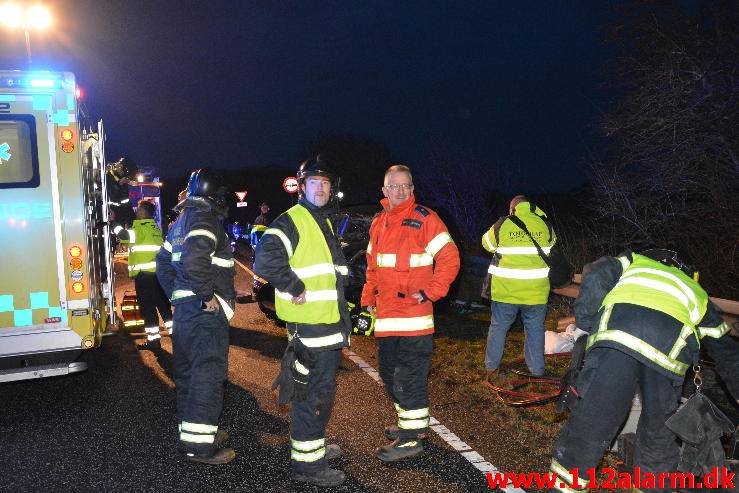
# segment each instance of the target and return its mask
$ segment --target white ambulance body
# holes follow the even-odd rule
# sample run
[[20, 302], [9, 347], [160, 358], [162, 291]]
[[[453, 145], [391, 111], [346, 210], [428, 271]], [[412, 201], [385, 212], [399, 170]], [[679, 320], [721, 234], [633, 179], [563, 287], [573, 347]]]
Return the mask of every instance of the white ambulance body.
[[102, 122], [93, 130], [80, 127], [74, 75], [69, 73], [8, 71], [0, 70], [0, 382], [68, 374], [86, 369], [86, 363], [78, 359], [84, 351], [98, 347], [109, 323], [115, 323], [113, 290], [112, 261], [109, 238], [104, 180], [105, 166]]

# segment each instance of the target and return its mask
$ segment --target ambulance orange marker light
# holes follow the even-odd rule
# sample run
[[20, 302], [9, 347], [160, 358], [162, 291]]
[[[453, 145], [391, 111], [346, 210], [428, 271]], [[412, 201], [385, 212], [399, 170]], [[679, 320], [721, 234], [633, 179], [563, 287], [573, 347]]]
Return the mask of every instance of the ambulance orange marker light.
[[60, 135], [61, 139], [65, 141], [71, 141], [74, 137], [74, 133], [72, 129], [67, 127], [66, 127], [61, 130]]

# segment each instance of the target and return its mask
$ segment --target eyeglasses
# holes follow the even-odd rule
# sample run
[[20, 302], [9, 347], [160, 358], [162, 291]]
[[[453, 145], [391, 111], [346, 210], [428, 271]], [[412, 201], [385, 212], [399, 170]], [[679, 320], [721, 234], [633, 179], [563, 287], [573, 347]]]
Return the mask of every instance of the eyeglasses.
[[385, 185], [385, 187], [393, 191], [395, 191], [399, 189], [404, 191], [410, 189], [414, 186], [411, 184], [391, 184], [389, 185]]

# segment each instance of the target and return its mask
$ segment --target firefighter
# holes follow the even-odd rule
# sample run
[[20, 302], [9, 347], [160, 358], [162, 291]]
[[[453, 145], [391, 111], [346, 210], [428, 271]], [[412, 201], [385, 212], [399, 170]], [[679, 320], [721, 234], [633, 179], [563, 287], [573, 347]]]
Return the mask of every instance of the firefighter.
[[[551, 468], [562, 486], [553, 491], [571, 492], [574, 479], [573, 470], [586, 471], [596, 467], [629, 412], [635, 392], [640, 389], [642, 409], [636, 435], [634, 463], [644, 473], [677, 472], [679, 449], [675, 434], [664, 423], [675, 411], [681, 396], [681, 388], [687, 369], [698, 361], [700, 349], [705, 349], [716, 362], [716, 368], [735, 397], [739, 397], [739, 344], [730, 338], [728, 325], [721, 319], [706, 293], [696, 280], [695, 270], [673, 250], [652, 249], [639, 254], [628, 251], [616, 257], [603, 257], [585, 267], [579, 296], [574, 307], [577, 327], [590, 333], [584, 367], [577, 378], [576, 391], [580, 398], [571, 409], [571, 413], [554, 447]], [[578, 484], [583, 485], [582, 471]]]
[[135, 217], [129, 196], [129, 182], [134, 181], [138, 169], [135, 163], [127, 158], [123, 157], [110, 166], [106, 174], [106, 183], [108, 199], [108, 207], [113, 213], [113, 219], [117, 221], [125, 227], [130, 226]]
[[226, 464], [237, 455], [232, 448], [221, 448], [228, 435], [217, 427], [223, 406], [224, 388], [227, 377], [229, 338], [229, 321], [233, 315], [235, 295], [234, 282], [234, 262], [228, 239], [221, 223], [227, 213], [224, 178], [220, 173], [207, 167], [193, 171], [188, 182], [186, 198], [175, 207], [180, 214], [169, 231], [166, 240], [156, 258], [159, 281], [174, 305], [173, 362], [174, 381], [176, 385], [179, 426], [179, 450], [187, 460], [209, 464]]
[[362, 290], [361, 304], [371, 315], [376, 315], [375, 326], [378, 348], [379, 371], [386, 390], [393, 402], [398, 416], [397, 426], [386, 427], [385, 436], [393, 442], [379, 449], [375, 455], [385, 463], [419, 456], [424, 451], [421, 439], [428, 433], [429, 417], [429, 402], [427, 380], [431, 365], [434, 333], [433, 302], [446, 295], [460, 268], [459, 252], [445, 225], [435, 212], [415, 202], [411, 170], [405, 165], [395, 165], [386, 170], [382, 192], [385, 197], [381, 202], [384, 210], [374, 218], [370, 228], [367, 260], [366, 283]]
[[545, 213], [523, 195], [519, 195], [510, 200], [509, 215], [501, 217], [482, 237], [482, 246], [495, 256], [489, 268], [491, 276], [491, 321], [488, 333], [485, 356], [486, 378], [490, 379], [497, 370], [503, 355], [507, 333], [520, 310], [525, 332], [524, 356], [529, 372], [535, 376], [552, 377], [545, 369], [544, 349], [545, 329], [544, 325], [550, 288], [547, 263], [540, 255], [532, 240], [534, 238], [544, 253], [548, 255], [557, 238], [554, 231], [545, 219]]
[[287, 323], [288, 344], [275, 387], [280, 386], [280, 403], [291, 401], [291, 463], [294, 480], [324, 486], [337, 486], [345, 480], [344, 472], [329, 467], [328, 460], [341, 456], [341, 449], [336, 444], [326, 445], [325, 428], [332, 412], [336, 390], [336, 375], [342, 356], [342, 348], [349, 346], [350, 315], [343, 291], [348, 282], [348, 266], [329, 220], [329, 204], [336, 199], [338, 180], [327, 157], [321, 155], [302, 163], [297, 174], [300, 194], [298, 203], [277, 218], [264, 233], [256, 251], [255, 272], [275, 286], [276, 315]]
[[160, 314], [167, 330], [172, 328], [172, 314], [169, 302], [160, 285], [156, 275], [156, 255], [159, 251], [162, 244], [162, 232], [154, 220], [155, 206], [147, 200], [140, 200], [137, 206], [136, 217], [130, 229], [125, 229], [119, 224], [113, 224], [113, 230], [121, 242], [128, 245], [129, 252], [128, 261], [128, 267], [129, 277], [134, 279], [138, 303], [145, 322], [146, 343], [136, 346], [140, 349], [161, 350], [161, 339], [159, 325], [159, 318]]

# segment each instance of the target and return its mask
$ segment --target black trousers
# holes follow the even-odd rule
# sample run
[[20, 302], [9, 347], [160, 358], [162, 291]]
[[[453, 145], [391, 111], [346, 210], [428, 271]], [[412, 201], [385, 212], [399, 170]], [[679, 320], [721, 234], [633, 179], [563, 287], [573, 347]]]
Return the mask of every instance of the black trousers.
[[141, 271], [134, 278], [136, 292], [140, 311], [145, 323], [145, 327], [150, 328], [159, 327], [159, 317], [157, 314], [157, 309], [164, 322], [172, 321], [172, 313], [170, 303], [162, 289], [156, 276], [157, 273]]
[[[217, 427], [223, 406], [224, 388], [227, 378], [229, 339], [229, 324], [222, 310], [215, 312], [207, 312], [200, 309], [200, 301], [194, 299], [177, 305], [175, 311], [175, 323], [178, 329], [172, 334], [174, 382], [176, 386], [178, 418], [180, 426], [184, 421], [202, 428]], [[216, 434], [216, 429], [203, 431], [206, 440], [199, 441], [192, 438], [193, 433], [180, 433], [179, 447], [181, 451], [209, 455], [214, 452], [213, 440]]]
[[[316, 361], [314, 367], [310, 369], [308, 384], [308, 392], [305, 400], [297, 402], [293, 400], [291, 406], [291, 422], [290, 433], [292, 441], [307, 442], [325, 439], [325, 429], [333, 409], [336, 391], [336, 374], [342, 358], [342, 349], [315, 351]], [[324, 455], [316, 460], [290, 460], [294, 472], [302, 474], [310, 474], [318, 472], [328, 467], [327, 460]]]
[[642, 409], [636, 435], [634, 465], [641, 468], [642, 473], [675, 472], [679, 458], [679, 446], [675, 434], [665, 426], [665, 421], [677, 410], [682, 388], [674, 385], [671, 379], [646, 366], [627, 354], [612, 348], [595, 348], [587, 354], [584, 367], [578, 379], [577, 387], [582, 398], [579, 405], [566, 422], [553, 449], [553, 471], [557, 462], [565, 472], [577, 468], [580, 485], [587, 482], [586, 470], [596, 467], [619, 430], [631, 408], [633, 398], [638, 386], [641, 394]]
[[428, 413], [429, 401], [427, 380], [430, 370], [433, 352], [433, 334], [419, 336], [401, 336], [377, 337], [379, 370], [385, 389], [392, 401], [404, 411], [425, 409], [425, 417], [418, 417], [426, 420], [426, 426], [409, 428], [403, 424], [415, 421], [414, 419], [405, 419], [399, 409], [399, 435], [402, 440], [413, 440], [420, 434], [428, 434]]

